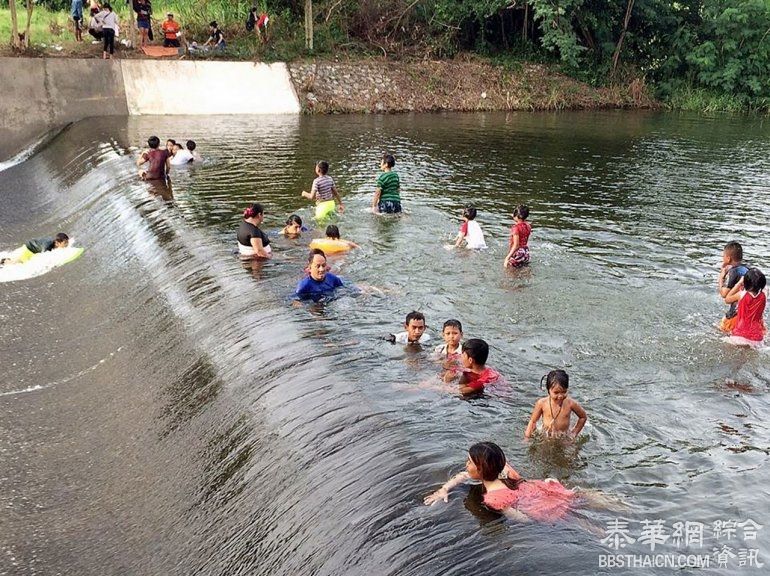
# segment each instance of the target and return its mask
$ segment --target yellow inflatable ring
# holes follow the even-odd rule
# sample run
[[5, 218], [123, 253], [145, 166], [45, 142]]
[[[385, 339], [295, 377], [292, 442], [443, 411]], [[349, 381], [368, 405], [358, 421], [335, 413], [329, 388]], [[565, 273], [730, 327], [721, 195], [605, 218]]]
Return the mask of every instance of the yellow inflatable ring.
[[322, 239], [315, 239], [309, 243], [309, 247], [312, 249], [317, 248], [323, 250], [325, 254], [330, 254], [348, 251], [352, 247], [346, 241], [326, 238]]

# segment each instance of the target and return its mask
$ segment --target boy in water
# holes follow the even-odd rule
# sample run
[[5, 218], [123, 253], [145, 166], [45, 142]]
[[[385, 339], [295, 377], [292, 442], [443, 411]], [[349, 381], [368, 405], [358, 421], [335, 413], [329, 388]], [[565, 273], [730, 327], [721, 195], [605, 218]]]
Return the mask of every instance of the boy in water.
[[381, 161], [380, 167], [382, 172], [378, 177], [376, 181], [376, 189], [372, 204], [372, 210], [375, 214], [382, 213], [401, 213], [400, 180], [398, 174], [392, 170], [395, 165], [395, 159], [393, 155], [389, 154], [384, 154]]
[[27, 262], [36, 254], [50, 251], [55, 249], [68, 247], [69, 243], [69, 238], [67, 234], [60, 232], [53, 238], [42, 238], [30, 240], [24, 245], [15, 250], [6, 258], [0, 259], [0, 266], [7, 264], [19, 264]]
[[434, 355], [440, 360], [445, 371], [442, 378], [445, 382], [449, 382], [457, 377], [462, 367], [461, 358], [461, 343], [463, 334], [461, 321], [454, 319], [450, 319], [445, 322], [442, 329], [442, 336], [445, 342], [437, 346], [434, 351]]
[[415, 345], [427, 342], [431, 337], [425, 332], [426, 326], [425, 318], [423, 314], [417, 311], [411, 311], [406, 317], [404, 325], [405, 331], [397, 334], [390, 334], [390, 341], [393, 343]]
[[[732, 289], [747, 272], [748, 268], [742, 261], [743, 258], [742, 247], [737, 241], [731, 241], [726, 244], [723, 251], [722, 267], [718, 276], [718, 291], [723, 300], [723, 302]], [[729, 334], [733, 329], [736, 323], [738, 302], [736, 301], [729, 304], [729, 306], [719, 325], [720, 330]]]
[[295, 294], [299, 299], [309, 299], [318, 300], [324, 295], [333, 292], [335, 289], [344, 285], [341, 279], [328, 271], [327, 262], [325, 254], [321, 249], [312, 249], [308, 259], [308, 269], [309, 275], [299, 282], [296, 289]]
[[487, 384], [493, 383], [499, 379], [499, 374], [491, 368], [486, 367], [489, 351], [488, 345], [484, 340], [478, 339], [470, 339], [462, 344], [462, 361], [464, 368], [459, 384], [461, 394], [466, 395], [482, 392]]
[[156, 136], [152, 136], [147, 140], [149, 149], [144, 151], [137, 160], [137, 167], [141, 167], [144, 164], [149, 162], [149, 169], [140, 173], [140, 177], [144, 180], [166, 180], [170, 170], [170, 154], [166, 148], [160, 149], [160, 139]]

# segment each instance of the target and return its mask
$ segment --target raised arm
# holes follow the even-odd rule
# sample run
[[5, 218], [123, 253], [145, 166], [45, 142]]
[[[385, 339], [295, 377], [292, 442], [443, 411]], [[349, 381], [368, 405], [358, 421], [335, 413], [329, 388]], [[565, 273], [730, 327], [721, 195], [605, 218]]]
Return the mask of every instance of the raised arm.
[[431, 505], [440, 500], [447, 502], [449, 491], [455, 487], [468, 481], [470, 477], [467, 471], [459, 473], [453, 477], [440, 488], [437, 491], [424, 498], [424, 505]]
[[573, 438], [576, 438], [582, 430], [584, 426], [587, 421], [587, 415], [585, 411], [582, 407], [578, 402], [573, 401], [571, 408], [572, 412], [578, 416], [578, 420], [576, 424], [570, 433]]
[[529, 439], [534, 431], [535, 431], [537, 423], [542, 416], [543, 410], [541, 400], [538, 400], [535, 405], [529, 422], [525, 430], [524, 437]]
[[735, 285], [727, 294], [723, 299], [726, 304], [731, 304], [740, 300], [741, 296], [740, 292], [743, 288], [743, 278], [741, 278]]

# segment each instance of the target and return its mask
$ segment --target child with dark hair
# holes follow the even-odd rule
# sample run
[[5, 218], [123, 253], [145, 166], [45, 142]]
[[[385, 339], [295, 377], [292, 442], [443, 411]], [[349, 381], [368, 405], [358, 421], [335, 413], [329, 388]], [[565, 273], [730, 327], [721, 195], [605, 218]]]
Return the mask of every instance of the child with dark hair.
[[[529, 438], [536, 429], [537, 422], [542, 418], [543, 422], [543, 432], [550, 436], [556, 436], [567, 435], [572, 438], [576, 438], [583, 428], [587, 420], [587, 414], [580, 404], [568, 397], [569, 377], [564, 370], [553, 370], [543, 377], [545, 381], [545, 386], [548, 396], [538, 400], [535, 405], [528, 425], [524, 434], [525, 438]], [[579, 417], [573, 429], [569, 429], [572, 413]]]
[[[743, 262], [743, 253], [741, 244], [736, 241], [729, 241], [723, 249], [722, 264], [717, 280], [719, 295], [727, 305], [726, 297], [740, 280], [748, 272], [748, 267]], [[732, 301], [729, 305], [727, 310], [719, 325], [720, 330], [728, 334], [734, 329], [737, 316], [737, 301]]]
[[398, 174], [393, 171], [396, 161], [393, 155], [389, 154], [383, 154], [380, 165], [382, 172], [377, 178], [376, 183], [376, 190], [373, 199], [372, 206], [372, 210], [375, 214], [382, 213], [400, 213], [402, 210], [400, 192], [400, 180]]
[[332, 293], [335, 289], [344, 285], [342, 279], [329, 272], [325, 253], [319, 249], [312, 249], [309, 255], [308, 262], [308, 267], [309, 275], [301, 280], [298, 284], [295, 292], [295, 296], [301, 299], [307, 298], [317, 300], [326, 294]]
[[160, 149], [160, 139], [156, 136], [151, 136], [147, 141], [149, 149], [145, 150], [136, 161], [137, 167], [141, 167], [144, 163], [149, 163], [149, 169], [140, 173], [140, 177], [144, 180], [166, 180], [170, 171], [170, 154], [166, 148]]
[[766, 302], [766, 296], [764, 290], [766, 286], [766, 279], [763, 273], [757, 268], [750, 268], [724, 299], [727, 304], [738, 302], [736, 321], [728, 339], [734, 344], [755, 347], [763, 346], [766, 330], [763, 318]]
[[472, 206], [468, 206], [463, 211], [462, 216], [464, 221], [460, 228], [454, 247], [460, 247], [464, 243], [467, 248], [472, 249], [486, 249], [487, 247], [482, 230], [476, 220], [477, 212], [476, 208]]
[[513, 215], [514, 221], [514, 225], [511, 229], [509, 243], [509, 250], [504, 260], [504, 267], [520, 267], [530, 263], [530, 254], [528, 244], [528, 239], [531, 233], [531, 225], [527, 220], [529, 213], [528, 207], [524, 205], [518, 205], [515, 209]]
[[211, 46], [215, 50], [223, 51], [226, 47], [224, 36], [221, 30], [220, 30], [216, 21], [212, 21], [209, 25], [210, 36], [204, 44], [203, 46], [206, 47]]
[[188, 150], [192, 157], [194, 161], [202, 162], [202, 158], [200, 154], [196, 150], [197, 146], [195, 141], [191, 140], [187, 140], [185, 146], [187, 150]]
[[489, 353], [489, 346], [484, 340], [478, 339], [469, 339], [462, 344], [462, 354], [461, 358], [464, 369], [459, 382], [461, 394], [465, 395], [478, 393], [483, 391], [486, 385], [493, 383], [499, 380], [500, 376], [495, 370], [486, 366]]
[[321, 220], [331, 216], [338, 208], [340, 212], [344, 212], [344, 207], [340, 196], [337, 190], [333, 179], [328, 175], [329, 163], [325, 161], [319, 161], [315, 167], [316, 178], [314, 179], [310, 192], [302, 191], [301, 196], [316, 201], [315, 219]]
[[69, 246], [69, 238], [67, 234], [61, 232], [52, 238], [48, 237], [33, 239], [27, 242], [22, 246], [11, 252], [9, 256], [0, 260], [0, 265], [11, 264], [21, 264], [27, 262], [36, 254], [46, 252], [60, 248], [65, 248]]
[[444, 371], [442, 378], [445, 382], [450, 382], [458, 377], [462, 369], [461, 352], [461, 342], [463, 335], [462, 325], [460, 321], [455, 319], [449, 319], [443, 324], [442, 331], [442, 336], [445, 342], [437, 346], [434, 350], [434, 355], [441, 360]]
[[351, 241], [341, 239], [339, 228], [335, 225], [328, 225], [325, 232], [325, 238], [321, 239], [314, 239], [310, 244], [310, 248], [318, 248], [323, 250], [328, 254], [350, 251], [349, 250], [360, 246]]
[[301, 236], [301, 232], [307, 230], [303, 226], [302, 220], [297, 214], [293, 214], [286, 220], [285, 227], [279, 233], [290, 238], [298, 238]]
[[258, 227], [264, 221], [264, 209], [260, 203], [254, 203], [243, 211], [243, 220], [237, 232], [237, 237], [239, 253], [243, 258], [263, 258], [268, 259], [272, 257], [272, 250], [268, 236]]
[[430, 340], [430, 336], [425, 332], [426, 328], [425, 316], [421, 312], [413, 311], [407, 314], [404, 325], [405, 331], [395, 334], [390, 334], [390, 341], [394, 343], [412, 345], [422, 344]]

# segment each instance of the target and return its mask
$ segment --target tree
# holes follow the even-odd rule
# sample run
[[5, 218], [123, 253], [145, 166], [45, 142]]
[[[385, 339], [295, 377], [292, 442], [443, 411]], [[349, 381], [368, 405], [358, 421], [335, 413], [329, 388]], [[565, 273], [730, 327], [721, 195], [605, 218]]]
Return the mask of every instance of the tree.
[[306, 48], [312, 52], [314, 45], [313, 16], [313, 5], [312, 0], [305, 0], [305, 36]]
[[25, 49], [29, 47], [29, 39], [32, 13], [34, 8], [34, 0], [26, 0], [27, 21], [24, 33], [19, 33], [16, 0], [9, 0], [9, 6], [11, 14], [12, 27], [11, 34], [11, 42], [13, 47], [20, 50]]

